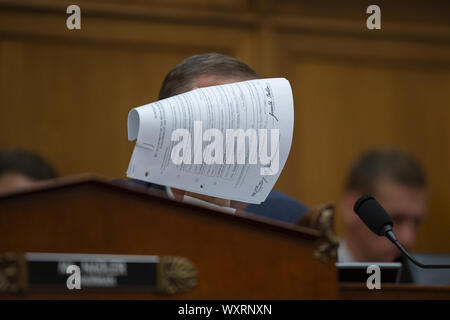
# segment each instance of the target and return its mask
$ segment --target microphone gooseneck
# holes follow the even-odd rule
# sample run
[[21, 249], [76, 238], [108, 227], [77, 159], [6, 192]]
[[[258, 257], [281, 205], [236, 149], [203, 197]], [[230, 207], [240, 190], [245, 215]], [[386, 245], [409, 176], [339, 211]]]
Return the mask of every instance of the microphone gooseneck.
[[402, 253], [411, 261], [418, 266], [422, 268], [450, 268], [450, 265], [442, 264], [424, 264], [418, 261], [408, 253], [408, 252], [398, 241], [393, 231], [393, 223], [389, 215], [374, 197], [370, 195], [364, 195], [355, 202], [354, 207], [355, 212], [371, 231], [380, 236], [384, 236], [397, 246]]

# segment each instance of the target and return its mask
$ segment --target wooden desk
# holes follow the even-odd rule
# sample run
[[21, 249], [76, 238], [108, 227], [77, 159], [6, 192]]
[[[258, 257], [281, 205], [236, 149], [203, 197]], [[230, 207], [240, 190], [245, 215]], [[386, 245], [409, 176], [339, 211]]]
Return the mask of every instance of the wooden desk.
[[233, 215], [169, 200], [141, 188], [127, 186], [96, 177], [84, 177], [53, 181], [44, 186], [13, 194], [0, 195], [0, 252], [43, 252], [66, 253], [120, 254], [175, 256], [184, 257], [192, 261], [198, 271], [198, 285], [189, 292], [168, 297], [149, 293], [117, 293], [27, 292], [22, 298], [68, 298], [76, 296], [82, 298], [207, 299], [338, 299], [337, 275], [334, 258], [324, 263], [313, 257], [322, 240], [319, 231], [283, 223], [249, 214]]

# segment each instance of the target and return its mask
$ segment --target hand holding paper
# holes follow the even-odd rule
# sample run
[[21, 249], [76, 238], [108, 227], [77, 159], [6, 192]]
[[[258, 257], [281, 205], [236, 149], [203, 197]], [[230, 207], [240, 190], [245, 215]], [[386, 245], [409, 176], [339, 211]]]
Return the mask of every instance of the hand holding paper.
[[202, 88], [132, 109], [128, 116], [128, 138], [137, 142], [127, 172], [128, 177], [211, 196], [250, 203], [260, 203], [264, 201], [276, 182], [287, 159], [291, 146], [293, 130], [293, 99], [289, 82], [283, 78], [271, 78], [246, 81]]

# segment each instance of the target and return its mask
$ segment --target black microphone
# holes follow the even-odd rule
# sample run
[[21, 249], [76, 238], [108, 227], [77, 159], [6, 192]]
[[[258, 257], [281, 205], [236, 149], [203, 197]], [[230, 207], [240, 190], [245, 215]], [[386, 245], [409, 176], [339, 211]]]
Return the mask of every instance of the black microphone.
[[385, 236], [398, 247], [403, 254], [411, 261], [418, 266], [422, 268], [450, 268], [450, 265], [433, 265], [421, 263], [411, 256], [403, 246], [397, 240], [393, 231], [393, 223], [389, 215], [374, 197], [370, 195], [362, 195], [355, 203], [353, 208], [355, 212], [371, 231], [380, 236]]

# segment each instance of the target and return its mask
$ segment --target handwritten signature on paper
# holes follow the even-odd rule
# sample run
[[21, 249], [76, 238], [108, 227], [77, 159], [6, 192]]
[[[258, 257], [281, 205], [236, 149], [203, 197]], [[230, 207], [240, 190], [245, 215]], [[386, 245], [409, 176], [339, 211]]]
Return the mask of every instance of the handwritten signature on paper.
[[267, 183], [268, 182], [266, 178], [264, 176], [257, 184], [254, 189], [254, 191], [251, 196], [254, 196], [262, 190], [263, 188], [264, 183]]
[[273, 117], [277, 122], [279, 121], [275, 114], [274, 113], [274, 106], [272, 93], [270, 88], [268, 84], [265, 89], [266, 95], [266, 96], [268, 99], [268, 105], [270, 106], [270, 110], [269, 115]]

